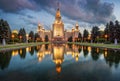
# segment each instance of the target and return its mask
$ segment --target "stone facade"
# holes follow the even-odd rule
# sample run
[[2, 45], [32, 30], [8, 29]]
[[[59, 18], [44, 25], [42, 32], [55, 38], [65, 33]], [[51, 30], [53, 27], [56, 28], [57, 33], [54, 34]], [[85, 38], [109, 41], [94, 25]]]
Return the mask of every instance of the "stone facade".
[[45, 41], [45, 36], [48, 36], [49, 41], [53, 42], [56, 41], [68, 41], [68, 40], [71, 36], [73, 38], [73, 42], [74, 41], [78, 38], [79, 30], [80, 32], [78, 23], [76, 23], [75, 27], [74, 27], [70, 30], [65, 30], [64, 28], [64, 24], [61, 18], [60, 9], [58, 8], [56, 13], [55, 20], [52, 26], [51, 30], [45, 30], [43, 26], [42, 28], [42, 25], [39, 24], [38, 27], [38, 33], [42, 41]]

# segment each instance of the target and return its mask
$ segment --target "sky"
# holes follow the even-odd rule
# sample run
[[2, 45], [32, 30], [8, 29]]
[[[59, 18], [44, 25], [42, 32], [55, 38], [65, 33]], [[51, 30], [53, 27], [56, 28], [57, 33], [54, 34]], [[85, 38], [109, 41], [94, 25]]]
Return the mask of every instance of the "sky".
[[25, 28], [25, 29], [28, 34], [31, 30], [35, 32], [37, 31], [37, 27], [39, 23], [47, 30], [51, 29], [52, 27], [52, 25], [55, 19], [55, 14], [58, 7], [57, 4], [58, 2], [61, 4], [59, 5], [62, 17], [62, 19], [63, 23], [64, 21], [65, 29], [70, 29], [74, 27], [77, 22], [79, 23], [81, 33], [84, 29], [88, 29], [89, 31], [93, 28], [92, 27], [96, 25], [100, 27], [100, 29], [103, 29], [107, 22], [116, 20], [120, 21], [120, 0], [0, 0], [0, 19], [3, 18], [1, 19], [7, 20], [12, 30], [18, 30], [21, 28]]

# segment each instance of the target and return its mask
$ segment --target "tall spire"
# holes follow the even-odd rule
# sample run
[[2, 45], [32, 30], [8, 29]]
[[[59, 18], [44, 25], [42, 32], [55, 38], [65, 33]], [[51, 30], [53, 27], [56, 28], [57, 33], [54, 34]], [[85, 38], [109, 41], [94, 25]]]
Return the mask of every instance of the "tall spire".
[[75, 26], [78, 31], [79, 27], [78, 21]]
[[57, 7], [56, 15], [56, 19], [60, 20], [61, 18], [60, 7], [60, 3], [58, 1], [57, 5], [58, 9]]
[[57, 4], [58, 10], [60, 8], [60, 4], [58, 0]]

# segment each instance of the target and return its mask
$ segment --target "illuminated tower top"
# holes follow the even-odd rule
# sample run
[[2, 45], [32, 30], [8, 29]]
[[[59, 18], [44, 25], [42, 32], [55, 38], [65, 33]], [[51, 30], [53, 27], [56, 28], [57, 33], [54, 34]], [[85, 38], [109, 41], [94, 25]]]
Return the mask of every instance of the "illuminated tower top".
[[79, 30], [79, 26], [78, 21], [75, 26], [77, 30]]
[[61, 20], [61, 15], [59, 6], [60, 4], [59, 1], [57, 7], [58, 5], [58, 10], [57, 8], [55, 19], [59, 21]]
[[58, 7], [56, 14], [56, 19], [61, 19], [61, 15], [60, 10]]

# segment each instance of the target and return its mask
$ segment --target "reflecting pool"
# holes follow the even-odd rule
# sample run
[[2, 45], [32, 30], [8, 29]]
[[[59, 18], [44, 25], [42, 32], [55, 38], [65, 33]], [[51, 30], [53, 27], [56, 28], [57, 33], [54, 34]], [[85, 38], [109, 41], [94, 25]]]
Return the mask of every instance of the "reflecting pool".
[[68, 45], [67, 44], [59, 45], [47, 44], [43, 44], [45, 45], [41, 45], [32, 47], [23, 48], [14, 50], [4, 51], [0, 51], [0, 81], [89, 81], [120, 81], [120, 50], [115, 50], [104, 48], [97, 48], [93, 47], [76, 45], [72, 44]]

